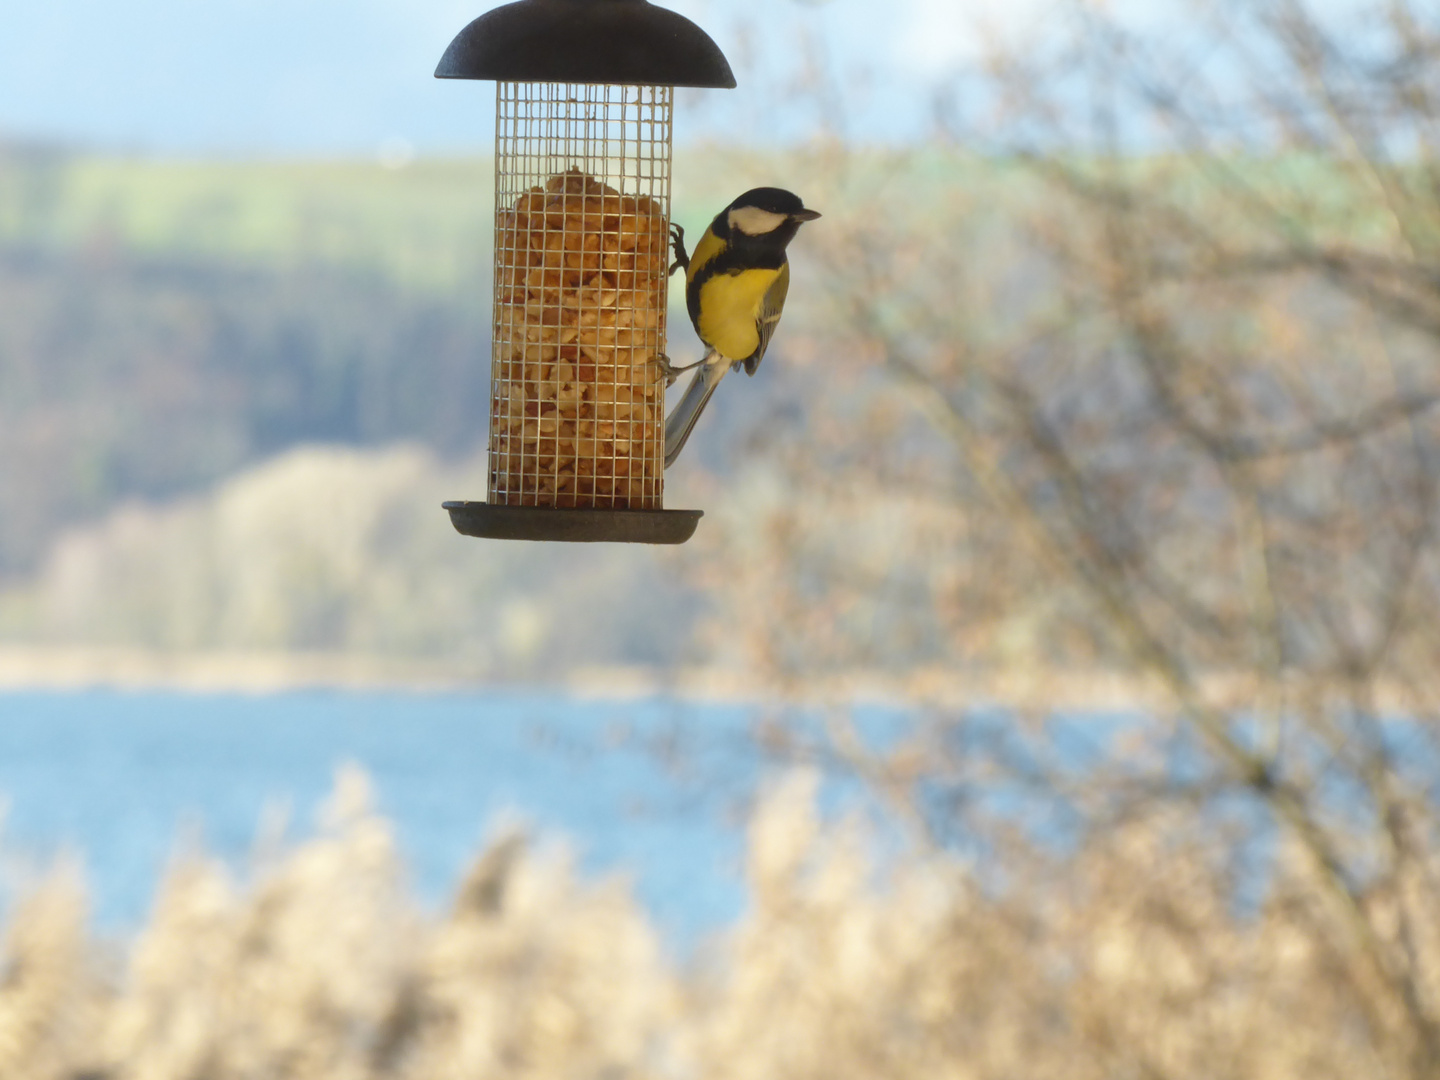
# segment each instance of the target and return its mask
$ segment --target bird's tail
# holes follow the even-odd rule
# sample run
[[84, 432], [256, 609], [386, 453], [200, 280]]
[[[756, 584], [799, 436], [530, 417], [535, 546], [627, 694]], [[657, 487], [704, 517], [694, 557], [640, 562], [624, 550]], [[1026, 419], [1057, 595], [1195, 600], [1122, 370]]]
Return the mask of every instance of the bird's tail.
[[705, 358], [687, 388], [683, 397], [667, 419], [665, 430], [665, 468], [670, 467], [681, 452], [697, 420], [730, 366], [712, 351]]

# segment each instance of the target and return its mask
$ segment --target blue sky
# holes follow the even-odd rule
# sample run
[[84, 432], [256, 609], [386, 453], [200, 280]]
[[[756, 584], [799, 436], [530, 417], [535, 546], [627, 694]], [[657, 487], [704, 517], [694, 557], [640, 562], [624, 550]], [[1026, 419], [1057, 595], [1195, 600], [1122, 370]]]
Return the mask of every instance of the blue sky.
[[[12, 7], [0, 29], [0, 136], [38, 138], [167, 155], [222, 154], [326, 155], [379, 153], [382, 146], [412, 146], [421, 154], [471, 151], [488, 145], [493, 97], [487, 85], [438, 82], [430, 75], [448, 40], [472, 18], [497, 4], [485, 0], [205, 0], [46, 0]], [[720, 43], [743, 81], [737, 91], [686, 95], [676, 122], [678, 135], [734, 134], [756, 124], [798, 129], [809, 121], [775, 90], [801, 65], [796, 43], [809, 36], [831, 54], [854, 98], [848, 104], [869, 134], [916, 130], [925, 122], [930, 82], [974, 51], [983, 22], [1021, 28], [1043, 16], [1047, 0], [993, 0], [969, 5], [947, 0], [668, 0], [664, 4], [693, 18]]]

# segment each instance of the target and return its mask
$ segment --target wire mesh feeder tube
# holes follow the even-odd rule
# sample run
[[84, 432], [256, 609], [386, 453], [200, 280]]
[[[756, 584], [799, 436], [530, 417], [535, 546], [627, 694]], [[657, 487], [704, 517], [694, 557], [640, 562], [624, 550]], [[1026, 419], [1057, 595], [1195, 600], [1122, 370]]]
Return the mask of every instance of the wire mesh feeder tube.
[[492, 505], [659, 510], [663, 502], [664, 378], [656, 359], [665, 351], [670, 186], [672, 87], [501, 81], [497, 85], [495, 284], [489, 499]]

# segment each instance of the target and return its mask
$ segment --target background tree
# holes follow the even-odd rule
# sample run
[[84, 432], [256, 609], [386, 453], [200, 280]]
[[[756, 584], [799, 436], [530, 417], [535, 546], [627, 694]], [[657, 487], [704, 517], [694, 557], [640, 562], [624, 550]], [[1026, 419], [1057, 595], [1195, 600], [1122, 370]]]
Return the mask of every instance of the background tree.
[[[1328, 957], [1342, 1003], [1335, 1044], [1366, 1048], [1387, 1075], [1430, 1076], [1440, 1069], [1440, 1008], [1434, 935], [1440, 582], [1435, 525], [1440, 318], [1440, 21], [1402, 1], [1347, 10], [1286, 1], [1188, 5], [1141, 32], [1102, 10], [1077, 7], [1021, 52], [999, 50], [940, 95], [939, 124], [951, 147], [881, 155], [835, 137], [819, 153], [812, 205], [851, 207], [810, 238], [828, 307], [808, 346], [791, 352], [802, 373], [791, 396], [752, 428], [785, 479], [756, 483], [742, 529], [708, 536], [725, 607], [717, 623], [749, 626], [735, 652], [780, 682], [878, 664], [914, 676], [917, 659], [1051, 711], [1088, 700], [1107, 678], [1152, 720], [1066, 727], [1084, 746], [1058, 744], [1053, 726], [1002, 723], [941, 707], [914, 740], [879, 757], [846, 735], [806, 750], [840, 757], [916, 808], [930, 831], [951, 843], [1051, 859], [1051, 888], [1075, 890], [1085, 851], [1112, 849], [1138, 820], [1158, 822], [1154, 843], [1195, 844], [1190, 864], [1217, 894], [1263, 921], [1282, 912], [1306, 951]], [[1044, 808], [1046, 825], [1015, 831], [1017, 811], [975, 793], [1008, 783]], [[1196, 947], [1220, 983], [1240, 970], [1201, 938]], [[938, 205], [912, 189], [919, 177], [945, 189]]]

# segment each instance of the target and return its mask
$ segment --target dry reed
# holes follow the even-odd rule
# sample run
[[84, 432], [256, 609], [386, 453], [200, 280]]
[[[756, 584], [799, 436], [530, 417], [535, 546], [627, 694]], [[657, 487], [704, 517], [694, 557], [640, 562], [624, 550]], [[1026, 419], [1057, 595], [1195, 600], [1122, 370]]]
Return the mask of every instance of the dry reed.
[[688, 965], [667, 961], [651, 923], [620, 880], [583, 881], [558, 852], [504, 832], [480, 854], [447, 910], [427, 913], [410, 898], [391, 827], [372, 810], [364, 775], [343, 771], [317, 834], [259, 861], [245, 881], [201, 852], [177, 857], [122, 965], [105, 964], [106, 948], [86, 931], [84, 889], [74, 867], [62, 867], [9, 907], [0, 962], [0, 1077], [176, 1080], [506, 1077], [843, 1080], [847, 1077], [1245, 1077], [1250, 1080], [1398, 1075], [1405, 1067], [1384, 1046], [1382, 1022], [1293, 916], [1306, 897], [1293, 891], [1283, 856], [1259, 910], [1238, 911], [1213, 837], [1200, 822], [1160, 809], [1058, 857], [1041, 857], [1017, 841], [999, 858], [1005, 881], [983, 880], [953, 856], [875, 844], [860, 817], [828, 822], [816, 811], [815, 776], [796, 772], [760, 802], [749, 825], [749, 908]]

